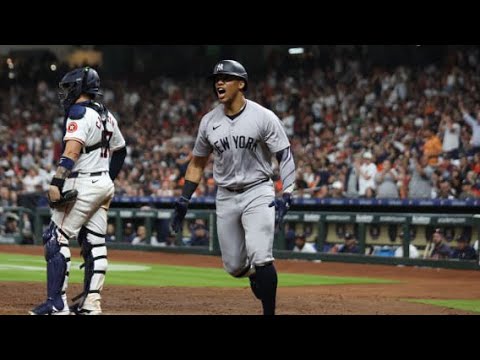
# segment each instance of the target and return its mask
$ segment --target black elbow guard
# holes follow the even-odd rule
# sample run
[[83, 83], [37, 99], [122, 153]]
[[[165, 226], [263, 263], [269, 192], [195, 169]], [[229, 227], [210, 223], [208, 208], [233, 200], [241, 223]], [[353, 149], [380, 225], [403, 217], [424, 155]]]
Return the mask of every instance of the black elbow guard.
[[112, 157], [110, 163], [109, 172], [110, 178], [114, 181], [118, 175], [122, 167], [127, 154], [126, 147], [123, 147], [123, 148], [114, 152], [113, 151]]

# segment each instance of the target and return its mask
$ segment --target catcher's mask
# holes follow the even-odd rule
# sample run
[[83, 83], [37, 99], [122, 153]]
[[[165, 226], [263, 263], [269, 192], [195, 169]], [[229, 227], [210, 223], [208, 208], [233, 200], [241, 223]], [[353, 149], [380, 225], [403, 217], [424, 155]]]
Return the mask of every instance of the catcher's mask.
[[100, 79], [97, 71], [89, 67], [85, 67], [81, 68], [78, 68], [67, 73], [62, 79], [59, 84], [59, 88], [58, 95], [63, 107], [67, 111], [75, 102], [79, 98], [81, 94], [88, 94], [93, 96], [93, 98], [103, 95], [100, 91]]

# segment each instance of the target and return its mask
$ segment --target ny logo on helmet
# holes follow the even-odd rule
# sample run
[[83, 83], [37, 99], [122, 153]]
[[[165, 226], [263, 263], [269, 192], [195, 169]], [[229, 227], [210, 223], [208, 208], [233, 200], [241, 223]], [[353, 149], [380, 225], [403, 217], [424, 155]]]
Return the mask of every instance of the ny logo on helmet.
[[222, 71], [223, 71], [224, 64], [222, 63], [221, 63], [217, 65], [217, 69], [216, 70], [217, 72]]

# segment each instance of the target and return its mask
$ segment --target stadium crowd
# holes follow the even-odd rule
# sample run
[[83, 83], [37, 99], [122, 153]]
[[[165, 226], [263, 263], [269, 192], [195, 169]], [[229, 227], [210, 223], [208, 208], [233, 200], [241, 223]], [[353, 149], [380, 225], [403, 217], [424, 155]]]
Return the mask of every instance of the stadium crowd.
[[[425, 67], [367, 68], [360, 58], [347, 53], [337, 53], [330, 65], [301, 72], [282, 72], [271, 70], [261, 79], [251, 79], [247, 97], [273, 110], [281, 120], [291, 141], [298, 169], [297, 182], [298, 196], [322, 198], [328, 197], [425, 198], [463, 199], [480, 197], [480, 53], [473, 49], [456, 53], [441, 65], [432, 65]], [[114, 111], [121, 124], [128, 146], [126, 163], [116, 182], [116, 194], [127, 196], [178, 196], [201, 117], [217, 104], [211, 85], [205, 79], [175, 80], [161, 76], [144, 85], [120, 81], [103, 81], [104, 103]], [[47, 189], [61, 151], [63, 115], [57, 101], [56, 88], [41, 80], [34, 88], [17, 84], [0, 91], [0, 206], [16, 206], [19, 194], [43, 192]], [[212, 176], [213, 166], [211, 161], [195, 196], [214, 196], [216, 189]], [[282, 187], [275, 177], [277, 190]]]

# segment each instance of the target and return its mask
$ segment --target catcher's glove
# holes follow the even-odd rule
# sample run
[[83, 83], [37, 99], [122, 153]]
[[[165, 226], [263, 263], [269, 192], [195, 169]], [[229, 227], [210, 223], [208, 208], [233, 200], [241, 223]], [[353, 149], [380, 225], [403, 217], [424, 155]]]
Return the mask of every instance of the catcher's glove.
[[51, 201], [49, 195], [47, 194], [48, 201], [50, 208], [54, 209], [62, 207], [75, 202], [78, 195], [78, 190], [74, 189], [61, 193], [60, 199], [56, 201]]

